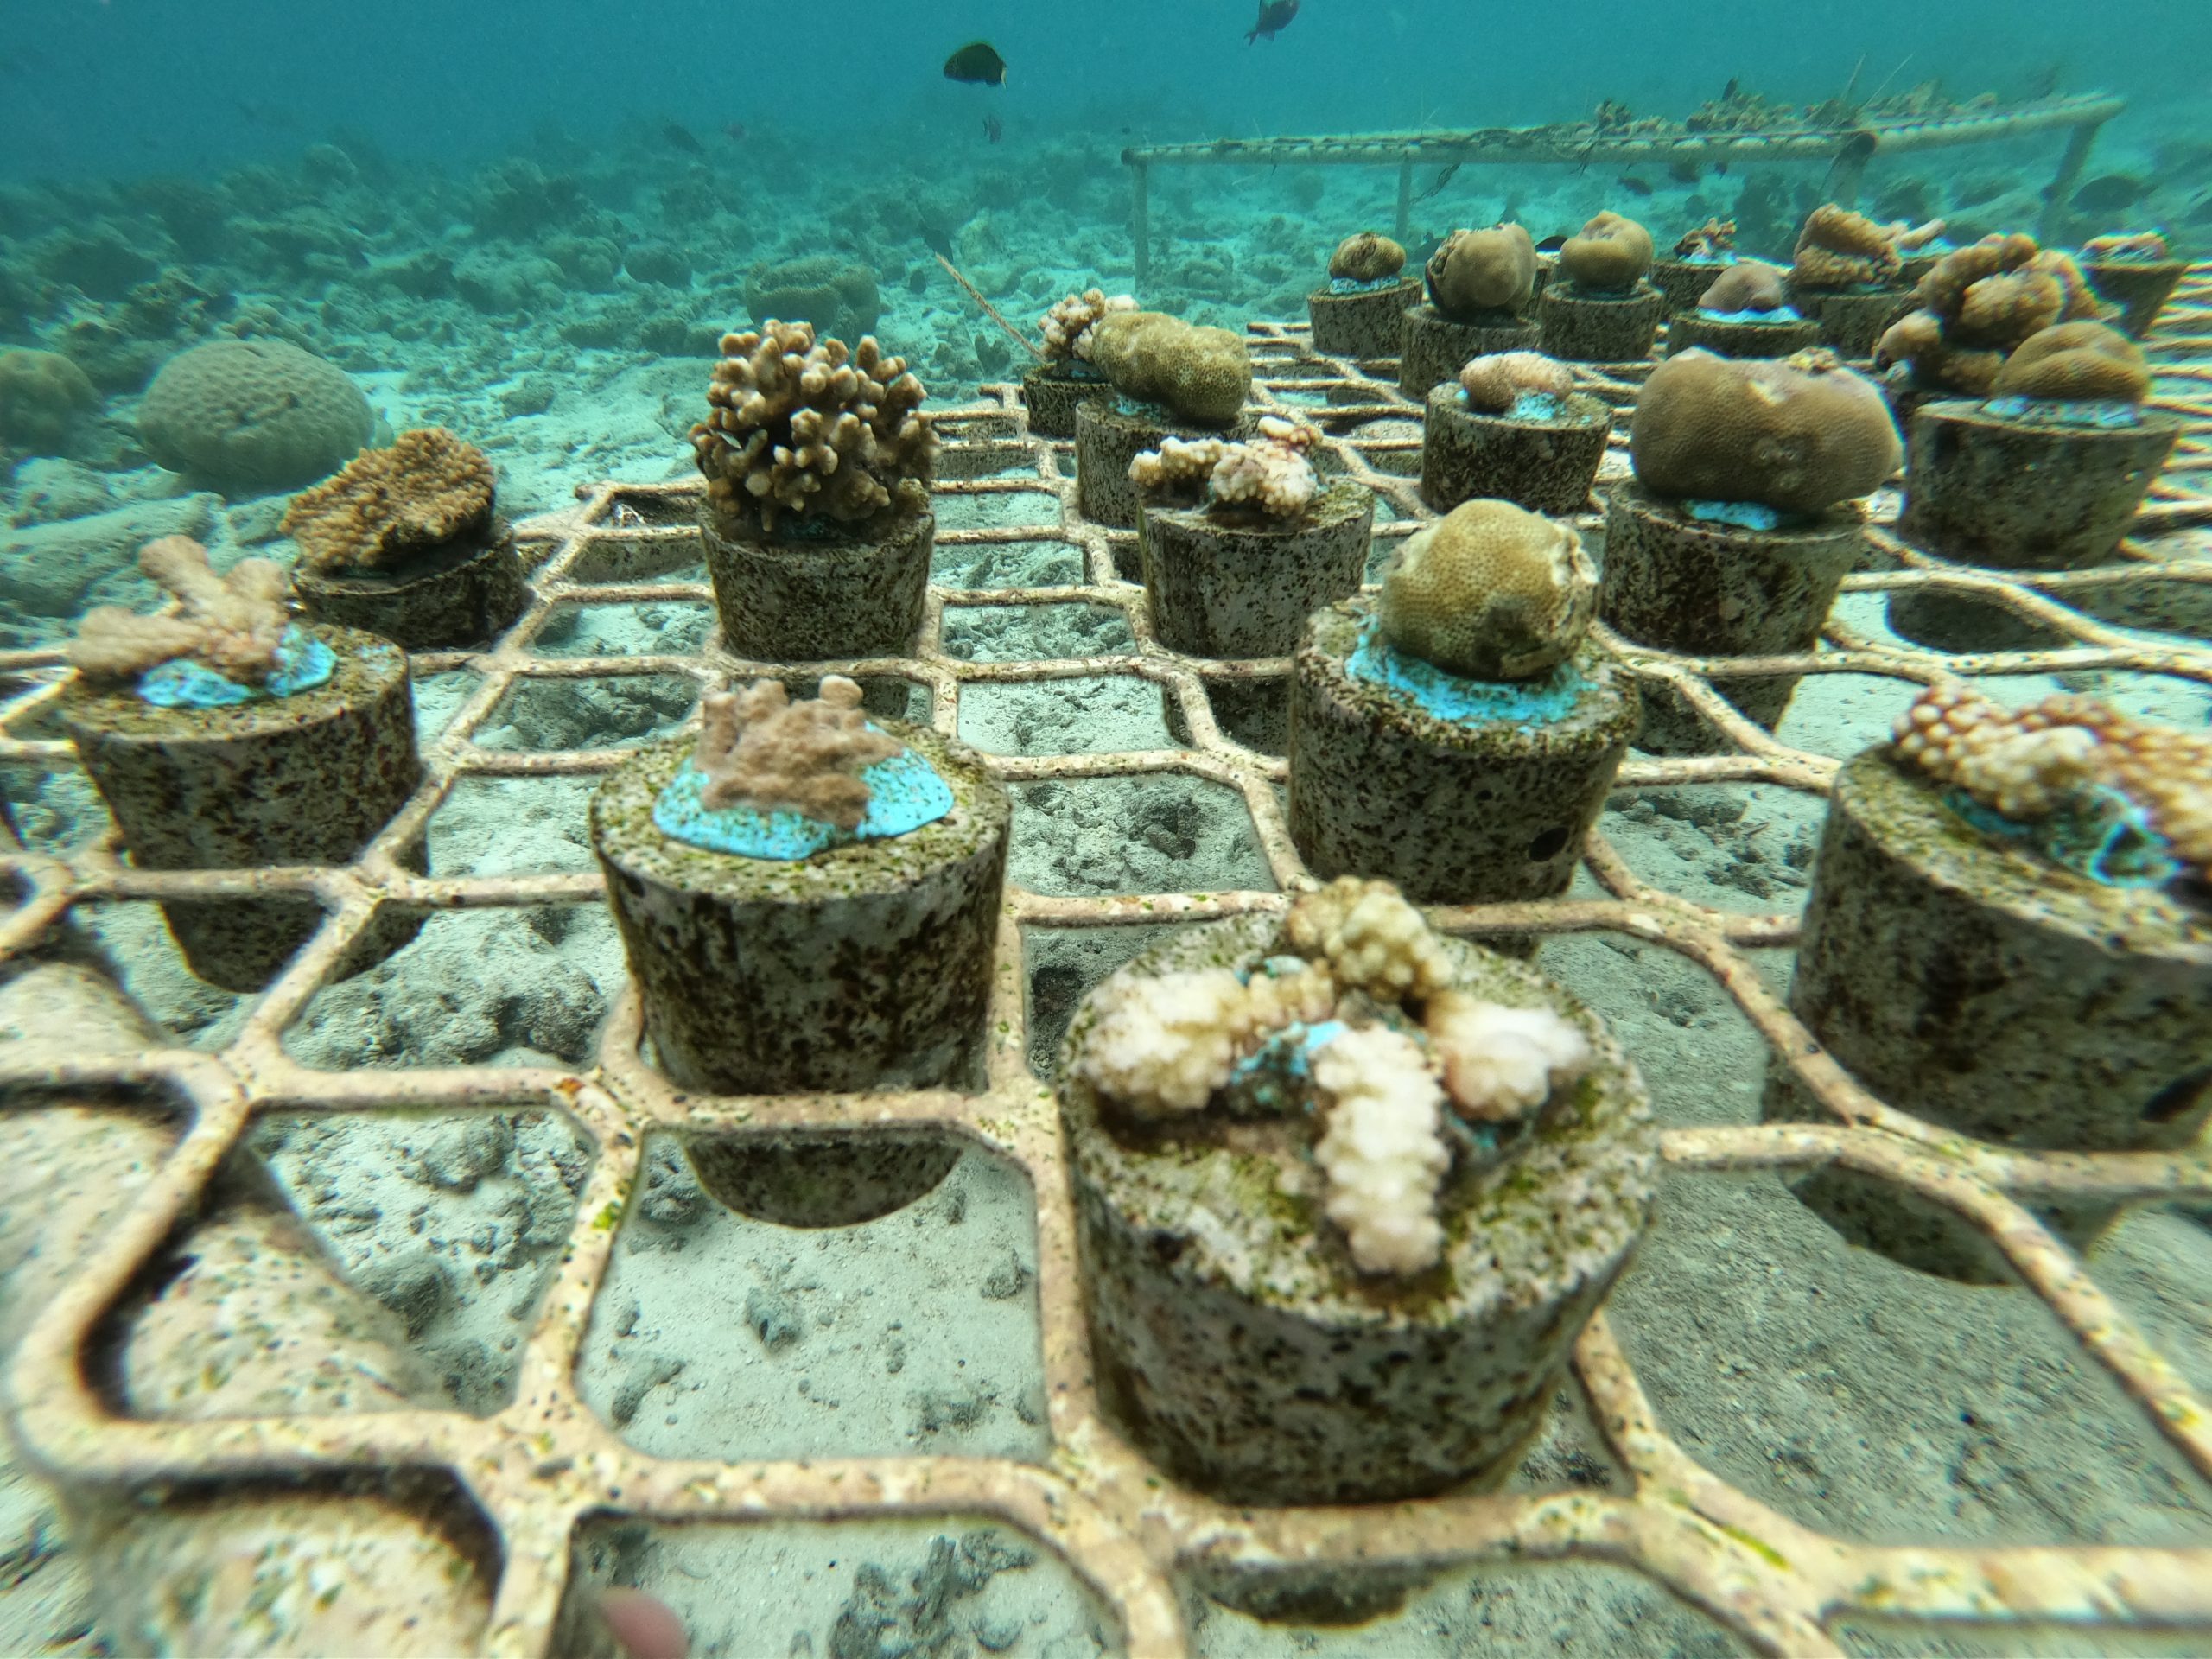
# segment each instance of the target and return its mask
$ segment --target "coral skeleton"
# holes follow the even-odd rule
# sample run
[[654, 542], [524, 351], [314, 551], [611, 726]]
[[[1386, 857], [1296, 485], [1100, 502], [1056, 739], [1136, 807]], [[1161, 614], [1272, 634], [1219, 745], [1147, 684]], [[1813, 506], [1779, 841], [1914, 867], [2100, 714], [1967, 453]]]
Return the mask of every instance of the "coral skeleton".
[[1273, 416], [1261, 418], [1255, 437], [1242, 441], [1166, 438], [1159, 450], [1140, 454], [1131, 461], [1128, 475], [1138, 487], [1154, 494], [1204, 486], [1210, 507], [1253, 510], [1274, 518], [1294, 518], [1306, 512], [1319, 493], [1319, 479], [1308, 456], [1321, 437], [1311, 426]]
[[1093, 327], [1102, 317], [1117, 312], [1135, 312], [1137, 302], [1130, 296], [1107, 296], [1101, 289], [1092, 288], [1080, 294], [1071, 294], [1055, 304], [1039, 322], [1047, 361], [1088, 360]]
[[2013, 822], [2031, 822], [2066, 810], [2094, 789], [2110, 790], [2133, 803], [2178, 861], [2202, 880], [2212, 876], [2212, 734], [2185, 732], [2133, 718], [2086, 696], [2060, 693], [2019, 709], [2007, 709], [1959, 682], [1944, 682], [1925, 690], [1897, 723], [1897, 753], [1929, 777]]
[[702, 726], [692, 763], [706, 779], [700, 799], [709, 809], [747, 808], [759, 812], [790, 811], [849, 831], [861, 823], [873, 797], [861, 772], [901, 751], [899, 741], [870, 727], [861, 708], [861, 687], [849, 678], [832, 675], [823, 679], [817, 699], [793, 703], [780, 681], [760, 679], [743, 692], [710, 696], [702, 703]]
[[72, 664], [90, 679], [127, 679], [166, 662], [188, 658], [238, 683], [260, 684], [273, 672], [290, 618], [286, 603], [289, 579], [283, 566], [259, 557], [241, 560], [224, 576], [212, 571], [205, 546], [184, 536], [168, 536], [145, 544], [139, 555], [140, 569], [175, 597], [175, 607], [157, 615], [141, 615], [121, 607], [102, 606], [86, 613], [67, 652]]
[[725, 334], [709, 391], [709, 414], [690, 435], [713, 505], [732, 515], [757, 510], [763, 533], [774, 534], [779, 516], [826, 518], [842, 526], [864, 526], [890, 514], [923, 508], [933, 474], [938, 442], [929, 417], [918, 411], [926, 393], [901, 358], [884, 355], [872, 335], [850, 348], [836, 339], [817, 341], [811, 324], [770, 321], [760, 331]]
[[1221, 1107], [1249, 1062], [1287, 1043], [1300, 1045], [1318, 1135], [1309, 1150], [1325, 1182], [1324, 1212], [1340, 1230], [1360, 1272], [1404, 1275], [1433, 1267], [1444, 1247], [1437, 1198], [1462, 1137], [1522, 1124], [1592, 1065], [1592, 1048], [1580, 1029], [1550, 1010], [1506, 1007], [1451, 988], [1451, 961], [1420, 913], [1389, 883], [1345, 877], [1295, 900], [1283, 933], [1295, 957], [1273, 957], [1245, 976], [1221, 967], [1148, 976], [1122, 969], [1092, 994], [1092, 1018], [1071, 1062], [1076, 1072], [1131, 1118], [1166, 1128]]
[[319, 571], [380, 570], [404, 563], [410, 557], [465, 537], [480, 537], [491, 523], [494, 501], [494, 470], [483, 451], [442, 427], [404, 431], [390, 448], [363, 451], [334, 477], [295, 496], [281, 526], [298, 543], [303, 563]]

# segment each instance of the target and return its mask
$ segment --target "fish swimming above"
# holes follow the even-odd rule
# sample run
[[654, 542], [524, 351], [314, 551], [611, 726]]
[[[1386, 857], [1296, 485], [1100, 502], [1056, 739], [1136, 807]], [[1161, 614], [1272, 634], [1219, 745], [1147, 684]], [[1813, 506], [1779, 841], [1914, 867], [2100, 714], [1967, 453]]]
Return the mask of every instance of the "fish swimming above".
[[951, 54], [944, 65], [944, 74], [948, 79], [968, 84], [1003, 86], [1006, 82], [1007, 66], [995, 48], [987, 41], [976, 41], [963, 47]]
[[1272, 40], [1297, 16], [1300, 0], [1262, 0], [1255, 28], [1247, 35], [1248, 45], [1264, 36]]

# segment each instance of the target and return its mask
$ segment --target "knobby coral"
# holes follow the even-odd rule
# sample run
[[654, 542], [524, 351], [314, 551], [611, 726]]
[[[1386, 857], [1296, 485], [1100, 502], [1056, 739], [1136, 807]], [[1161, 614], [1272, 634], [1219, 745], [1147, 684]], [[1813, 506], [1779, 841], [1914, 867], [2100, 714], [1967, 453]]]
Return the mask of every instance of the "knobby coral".
[[1896, 751], [1927, 775], [2016, 823], [2042, 819], [2078, 803], [2088, 790], [2107, 789], [2135, 804], [2177, 861], [2202, 880], [2212, 879], [2212, 734], [2188, 732], [2136, 719], [2084, 695], [2056, 693], [2024, 709], [2009, 709], [1960, 682], [1943, 682], [1925, 690], [1897, 723]]
[[1404, 543], [1385, 573], [1378, 608], [1381, 632], [1392, 648], [1456, 676], [1495, 681], [1529, 679], [1548, 673], [1580, 647], [1593, 613], [1599, 578], [1575, 530], [1503, 500], [1478, 499], [1463, 504]]
[[919, 410], [926, 392], [901, 358], [885, 356], [872, 336], [851, 348], [835, 338], [818, 342], [810, 324], [771, 322], [761, 331], [725, 334], [709, 390], [709, 415], [690, 433], [711, 505], [730, 516], [757, 509], [763, 532], [773, 534], [780, 514], [804, 520], [818, 515], [842, 525], [866, 526], [893, 513], [920, 511], [926, 503], [938, 444], [931, 422]]
[[1573, 372], [1567, 365], [1535, 351], [1484, 353], [1471, 359], [1459, 376], [1469, 409], [1478, 412], [1499, 414], [1510, 411], [1520, 397], [1530, 394], [1563, 400], [1574, 391]]
[[1984, 397], [1991, 391], [2007, 357], [2033, 335], [2058, 323], [2099, 320], [2107, 311], [2074, 258], [2060, 251], [2041, 249], [2031, 237], [2016, 233], [1992, 236], [1945, 256], [1922, 280], [1915, 295], [1916, 308], [1887, 329], [1875, 348], [1877, 365], [1907, 365], [1915, 386]]
[[442, 427], [403, 432], [390, 448], [363, 451], [331, 479], [295, 496], [281, 526], [298, 543], [303, 563], [318, 570], [385, 569], [460, 539], [480, 537], [491, 524], [496, 478], [485, 453]]
[[1092, 995], [1091, 1020], [1071, 1059], [1074, 1071], [1126, 1114], [1154, 1122], [1194, 1116], [1218, 1104], [1243, 1067], [1277, 1040], [1305, 1043], [1319, 1130], [1309, 1150], [1325, 1182], [1324, 1213], [1342, 1232], [1356, 1268], [1370, 1274], [1418, 1273], [1438, 1262], [1445, 1239], [1436, 1205], [1456, 1143], [1446, 1117], [1494, 1128], [1521, 1123], [1589, 1067], [1592, 1050], [1580, 1029], [1549, 1010], [1506, 1007], [1451, 988], [1451, 962], [1420, 914], [1388, 883], [1346, 877], [1298, 899], [1285, 922], [1284, 940], [1296, 957], [1274, 957], [1247, 976], [1220, 967], [1151, 976], [1123, 969]]
[[870, 728], [861, 708], [861, 687], [849, 678], [831, 675], [822, 681], [817, 699], [793, 703], [781, 682], [761, 678], [742, 692], [716, 694], [702, 704], [702, 725], [692, 764], [706, 778], [699, 798], [709, 809], [743, 807], [764, 813], [787, 810], [849, 831], [861, 823], [873, 795], [860, 772], [901, 752], [898, 740]]
[[1617, 294], [1631, 289], [1649, 272], [1654, 262], [1654, 240], [1643, 225], [1611, 212], [1601, 212], [1586, 223], [1579, 235], [1567, 239], [1560, 251], [1560, 270], [1578, 288], [1597, 293]]
[[1165, 439], [1160, 450], [1140, 454], [1130, 462], [1129, 477], [1141, 489], [1154, 493], [1203, 486], [1211, 507], [1251, 510], [1275, 518], [1294, 518], [1307, 512], [1319, 492], [1319, 479], [1308, 456], [1321, 439], [1319, 431], [1310, 426], [1274, 416], [1262, 417], [1255, 438], [1243, 441]]
[[1897, 469], [1903, 448], [1889, 407], [1877, 386], [1843, 366], [1832, 352], [1815, 348], [1781, 359], [1730, 359], [1698, 348], [1681, 352], [1652, 371], [1638, 398], [1631, 428], [1631, 462], [1639, 480], [1657, 495], [1681, 499], [1757, 503], [1786, 513], [1815, 513], [1875, 489]]
[[143, 616], [120, 607], [104, 606], [87, 612], [68, 651], [69, 661], [89, 679], [126, 680], [165, 662], [188, 658], [239, 683], [259, 684], [272, 672], [289, 618], [286, 602], [288, 576], [282, 565], [259, 557], [242, 560], [222, 577], [212, 571], [205, 546], [184, 536], [168, 536], [147, 543], [139, 554], [140, 570], [175, 597], [175, 610]]
[[1893, 282], [1900, 273], [1904, 255], [1926, 246], [1942, 234], [1944, 222], [1935, 219], [1916, 227], [1902, 221], [1883, 224], [1830, 202], [1815, 208], [1802, 227], [1796, 249], [1791, 278], [1797, 286], [1812, 289], [1832, 289]]
[[1096, 321], [1111, 313], [1136, 311], [1136, 301], [1130, 296], [1109, 296], [1095, 287], [1078, 294], [1070, 294], [1056, 303], [1039, 322], [1046, 359], [1052, 363], [1088, 359], [1092, 329]]

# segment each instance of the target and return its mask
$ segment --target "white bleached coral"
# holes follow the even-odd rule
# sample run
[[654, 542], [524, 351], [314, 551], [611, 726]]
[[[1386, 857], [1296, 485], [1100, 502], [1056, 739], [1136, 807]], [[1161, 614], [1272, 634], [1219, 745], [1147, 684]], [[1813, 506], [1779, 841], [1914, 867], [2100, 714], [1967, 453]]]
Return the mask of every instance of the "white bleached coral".
[[1317, 1051], [1312, 1061], [1315, 1083], [1330, 1097], [1325, 1129], [1313, 1153], [1328, 1183], [1324, 1211], [1344, 1232], [1354, 1262], [1363, 1272], [1402, 1274], [1421, 1271], [1440, 1259], [1444, 1233], [1436, 1212], [1436, 1195], [1451, 1162], [1442, 1131], [1443, 1094], [1418, 1043], [1403, 1033], [1377, 1027], [1344, 1030]]
[[1088, 359], [1092, 327], [1101, 318], [1116, 312], [1135, 312], [1138, 304], [1130, 296], [1107, 296], [1101, 289], [1095, 288], [1065, 296], [1039, 320], [1046, 360], [1055, 362]]
[[1540, 1106], [1556, 1090], [1584, 1074], [1593, 1058], [1587, 1037], [1578, 1028], [1548, 1009], [1510, 1007], [1448, 989], [1430, 998], [1425, 1010], [1424, 1027], [1453, 1103], [1465, 1118], [1494, 1123], [1515, 1122]]
[[1319, 479], [1309, 456], [1321, 437], [1310, 425], [1268, 416], [1259, 422], [1256, 436], [1245, 441], [1164, 439], [1160, 450], [1140, 454], [1131, 461], [1128, 477], [1140, 489], [1154, 494], [1204, 486], [1209, 506], [1255, 511], [1271, 518], [1288, 519], [1305, 514], [1320, 492]]
[[1290, 911], [1286, 930], [1292, 945], [1304, 957], [1325, 960], [1341, 983], [1385, 1001], [1425, 998], [1448, 986], [1452, 974], [1447, 956], [1418, 911], [1389, 882], [1344, 876], [1315, 893], [1303, 895]]
[[1268, 1036], [1294, 1023], [1327, 1019], [1336, 993], [1325, 971], [1310, 969], [1278, 977], [1255, 972], [1248, 983], [1227, 969], [1211, 969], [1149, 976], [1124, 970], [1110, 977], [1092, 997], [1096, 1017], [1076, 1065], [1077, 1073], [1133, 1114], [1145, 1118], [1198, 1112], [1230, 1079], [1235, 1065]]

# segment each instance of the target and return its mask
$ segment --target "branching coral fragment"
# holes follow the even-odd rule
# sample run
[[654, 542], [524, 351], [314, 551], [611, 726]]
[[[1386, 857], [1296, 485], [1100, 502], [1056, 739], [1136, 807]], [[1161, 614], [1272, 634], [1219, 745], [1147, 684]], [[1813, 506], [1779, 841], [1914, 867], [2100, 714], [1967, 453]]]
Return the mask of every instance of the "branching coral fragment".
[[861, 707], [861, 688], [850, 679], [831, 675], [822, 681], [818, 698], [792, 704], [782, 683], [760, 679], [745, 691], [709, 696], [702, 705], [702, 727], [693, 763], [707, 779], [699, 798], [710, 810], [740, 806], [762, 812], [787, 810], [849, 831], [861, 823], [872, 797], [861, 772], [901, 752], [899, 741], [869, 727]]
[[1135, 299], [1128, 296], [1107, 296], [1101, 289], [1093, 288], [1078, 294], [1071, 294], [1060, 300], [1039, 321], [1047, 361], [1057, 362], [1089, 359], [1091, 328], [1102, 317], [1117, 312], [1134, 312], [1137, 308]]
[[1319, 491], [1319, 479], [1308, 456], [1321, 440], [1319, 432], [1309, 425], [1267, 416], [1260, 420], [1255, 437], [1243, 441], [1166, 439], [1159, 450], [1140, 454], [1130, 462], [1129, 477], [1142, 491], [1158, 493], [1204, 484], [1211, 506], [1253, 510], [1275, 518], [1294, 518], [1309, 509]]
[[188, 657], [238, 683], [259, 684], [271, 673], [289, 617], [286, 603], [288, 578], [283, 568], [264, 558], [243, 559], [224, 577], [213, 573], [204, 545], [181, 535], [150, 541], [140, 550], [139, 569], [177, 599], [175, 611], [147, 617], [112, 605], [97, 607], [86, 615], [68, 653], [72, 664], [91, 679], [127, 679], [163, 663]]

